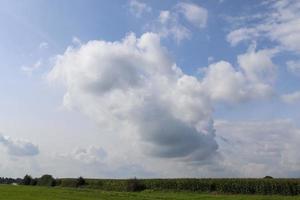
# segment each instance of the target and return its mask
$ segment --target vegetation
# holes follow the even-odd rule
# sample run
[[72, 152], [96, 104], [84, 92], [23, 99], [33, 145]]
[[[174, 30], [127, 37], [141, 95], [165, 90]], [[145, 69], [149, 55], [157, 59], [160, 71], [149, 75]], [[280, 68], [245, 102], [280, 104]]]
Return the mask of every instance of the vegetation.
[[[87, 179], [85, 187], [110, 191], [138, 191], [147, 190], [164, 191], [168, 190], [173, 191], [183, 191], [211, 193], [236, 194], [261, 194], [268, 195], [266, 194], [293, 195], [300, 195], [300, 179], [143, 179], [121, 180], [99, 179]], [[71, 184], [77, 180], [75, 179], [62, 179], [62, 183], [68, 181], [69, 186], [77, 184]]]
[[26, 185], [30, 185], [31, 181], [32, 181], [32, 177], [29, 175], [25, 175], [23, 179], [22, 184]]
[[56, 181], [52, 176], [47, 174], [48, 175], [43, 175], [42, 177], [37, 180], [37, 185], [42, 186], [54, 186], [56, 185]]
[[85, 183], [86, 183], [84, 178], [83, 177], [79, 177], [76, 181], [76, 187], [81, 187], [85, 185]]
[[135, 178], [133, 179], [129, 179], [126, 184], [126, 191], [131, 192], [136, 192], [145, 190], [146, 188], [145, 184], [141, 181]]
[[278, 179], [270, 177], [266, 177], [259, 179], [135, 179], [92, 179], [85, 179], [82, 177], [75, 179], [55, 179], [50, 175], [44, 175], [39, 178], [32, 178], [30, 175], [26, 175], [23, 179], [18, 179], [0, 178], [1, 183], [6, 183], [8, 184], [15, 183], [27, 185], [48, 186], [49, 187], [53, 186], [77, 188], [92, 189], [98, 189], [104, 191], [132, 192], [149, 191], [161, 191], [184, 192], [210, 193], [225, 194], [243, 194], [274, 195], [300, 195], [300, 179]]
[[150, 191], [146, 190], [142, 192], [118, 192], [106, 191], [87, 189], [67, 188], [57, 187], [22, 186], [0, 185], [0, 199], [7, 200], [72, 200], [137, 200], [152, 200], [156, 199], [165, 200], [300, 200], [300, 196], [283, 196], [271, 195], [267, 196], [255, 195], [231, 195], [209, 194], [202, 194], [191, 192], [168, 192]]

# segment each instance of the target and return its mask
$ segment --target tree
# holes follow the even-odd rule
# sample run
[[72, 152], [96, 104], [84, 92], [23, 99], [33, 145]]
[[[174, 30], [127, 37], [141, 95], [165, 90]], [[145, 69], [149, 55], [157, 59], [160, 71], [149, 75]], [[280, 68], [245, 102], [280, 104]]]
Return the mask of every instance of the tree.
[[53, 175], [49, 175], [47, 174], [45, 175], [44, 175], [38, 179], [37, 184], [37, 185], [42, 186], [54, 186], [56, 185], [56, 181], [55, 180], [52, 176]]
[[34, 186], [37, 185], [37, 180], [38, 182], [37, 178], [33, 178], [30, 183], [30, 185]]
[[273, 179], [273, 177], [271, 176], [265, 176], [264, 179]]
[[81, 177], [77, 178], [76, 183], [76, 187], [79, 187], [85, 185], [85, 183], [86, 183], [84, 178], [80, 176]]
[[31, 181], [32, 181], [32, 177], [31, 176], [26, 174], [23, 179], [22, 184], [26, 185], [30, 185]]
[[146, 186], [140, 181], [136, 178], [132, 179], [129, 179], [127, 182], [127, 186], [126, 190], [129, 192], [135, 192], [142, 191], [146, 189]]

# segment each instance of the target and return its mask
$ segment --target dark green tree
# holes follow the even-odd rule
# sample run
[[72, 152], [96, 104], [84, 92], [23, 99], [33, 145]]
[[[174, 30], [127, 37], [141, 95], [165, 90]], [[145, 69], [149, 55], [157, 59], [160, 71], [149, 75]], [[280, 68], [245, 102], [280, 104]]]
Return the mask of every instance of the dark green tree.
[[76, 182], [76, 186], [79, 187], [83, 186], [87, 183], [86, 182], [84, 178], [80, 176], [81, 177], [77, 178]]
[[146, 189], [146, 187], [141, 181], [136, 178], [132, 179], [130, 179], [127, 181], [126, 190], [129, 192], [135, 192], [142, 191]]
[[30, 185], [31, 181], [32, 181], [32, 177], [31, 176], [26, 174], [23, 179], [22, 182], [23, 185]]
[[56, 184], [56, 180], [51, 176], [53, 175], [49, 175], [48, 174], [44, 175], [38, 179], [37, 184], [37, 185], [42, 186], [55, 186]]

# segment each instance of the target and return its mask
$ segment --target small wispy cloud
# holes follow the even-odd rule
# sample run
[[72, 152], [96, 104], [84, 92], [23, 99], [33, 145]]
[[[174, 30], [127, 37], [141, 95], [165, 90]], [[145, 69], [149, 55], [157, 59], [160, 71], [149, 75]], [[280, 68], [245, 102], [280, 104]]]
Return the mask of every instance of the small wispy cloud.
[[139, 18], [140, 17], [145, 13], [150, 13], [152, 10], [152, 8], [145, 3], [142, 2], [137, 0], [130, 0], [129, 2], [130, 12], [134, 15]]
[[281, 98], [284, 102], [289, 104], [298, 103], [296, 102], [300, 103], [300, 91], [298, 91], [288, 94], [282, 95]]
[[155, 32], [164, 37], [168, 37], [172, 38], [177, 41], [177, 43], [185, 39], [189, 39], [191, 37], [192, 29], [193, 27], [199, 30], [206, 27], [207, 20], [208, 16], [208, 11], [204, 8], [196, 4], [192, 3], [185, 2], [181, 2], [172, 7], [170, 10], [161, 10], [158, 17], [150, 26], [151, 31]]
[[287, 61], [286, 66], [287, 64], [287, 71], [294, 75], [299, 76], [300, 76], [300, 60], [289, 60], [291, 61]]
[[0, 135], [0, 144], [4, 146], [6, 149], [8, 154], [12, 156], [22, 157], [27, 156], [34, 156], [38, 154], [39, 154], [39, 150], [38, 146], [28, 141], [22, 140], [14, 140], [1, 134]]
[[40, 60], [39, 60], [31, 66], [23, 66], [22, 65], [21, 70], [27, 74], [29, 76], [31, 76], [33, 72], [39, 69], [42, 65], [42, 61]]
[[203, 28], [206, 26], [208, 15], [208, 11], [204, 8], [198, 5], [192, 3], [182, 2], [177, 4], [178, 10], [178, 12], [182, 13], [186, 20], [194, 26], [198, 28]]
[[49, 46], [50, 45], [46, 42], [43, 42], [39, 44], [39, 49], [47, 49]]

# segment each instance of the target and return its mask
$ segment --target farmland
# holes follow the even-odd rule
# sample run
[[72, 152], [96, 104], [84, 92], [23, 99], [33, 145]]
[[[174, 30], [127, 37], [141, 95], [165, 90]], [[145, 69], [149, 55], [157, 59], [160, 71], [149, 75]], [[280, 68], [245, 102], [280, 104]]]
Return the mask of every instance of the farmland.
[[300, 200], [300, 196], [290, 196], [268, 195], [230, 195], [208, 194], [185, 192], [164, 192], [152, 191], [146, 190], [142, 192], [118, 192], [106, 191], [90, 189], [86, 189], [54, 187], [24, 186], [0, 185], [0, 199], [3, 200], [67, 200], [107, 200], [151, 200], [155, 199], [166, 200], [195, 200], [199, 199], [204, 200], [252, 200], [296, 200]]

